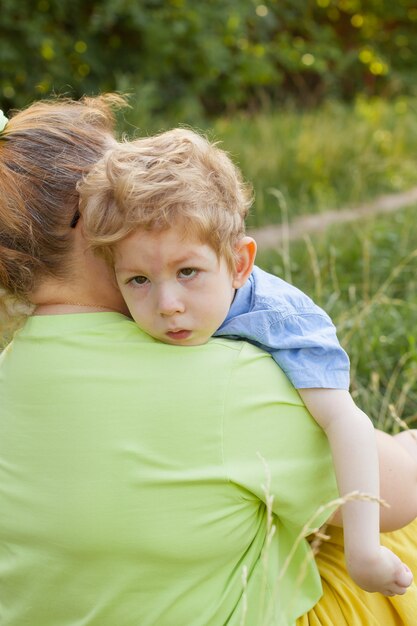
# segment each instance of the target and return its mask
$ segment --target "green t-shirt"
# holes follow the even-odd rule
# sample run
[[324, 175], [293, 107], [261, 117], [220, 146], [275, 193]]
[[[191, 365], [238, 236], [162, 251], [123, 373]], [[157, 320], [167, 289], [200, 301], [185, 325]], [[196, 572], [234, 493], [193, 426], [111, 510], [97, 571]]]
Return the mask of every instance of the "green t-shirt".
[[[327, 439], [302, 404], [299, 396], [268, 354], [247, 343], [218, 338], [201, 347], [172, 347], [154, 341], [123, 315], [111, 313], [31, 317], [0, 358], [0, 622], [2, 626], [271, 626], [290, 624], [316, 602], [321, 593], [320, 579], [306, 541], [301, 541], [283, 576], [279, 574], [302, 527], [318, 507], [337, 495]], [[276, 530], [269, 542], [266, 538], [268, 527], [265, 487], [271, 496]]]

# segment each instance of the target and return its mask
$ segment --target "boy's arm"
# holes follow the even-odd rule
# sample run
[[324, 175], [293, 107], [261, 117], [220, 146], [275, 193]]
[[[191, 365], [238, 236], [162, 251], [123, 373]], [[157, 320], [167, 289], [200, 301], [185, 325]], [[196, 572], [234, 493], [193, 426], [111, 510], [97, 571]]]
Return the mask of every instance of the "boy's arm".
[[[379, 498], [379, 469], [377, 449], [374, 429], [370, 420], [355, 404], [348, 391], [331, 389], [299, 389], [300, 394], [310, 412], [327, 435], [332, 452], [339, 492], [341, 496], [357, 491], [375, 498]], [[411, 583], [412, 577], [408, 569], [393, 553], [380, 546], [379, 537], [379, 502], [357, 499], [345, 503], [342, 508], [346, 560], [349, 573], [358, 585], [370, 592], [377, 591], [386, 595], [403, 594]]]

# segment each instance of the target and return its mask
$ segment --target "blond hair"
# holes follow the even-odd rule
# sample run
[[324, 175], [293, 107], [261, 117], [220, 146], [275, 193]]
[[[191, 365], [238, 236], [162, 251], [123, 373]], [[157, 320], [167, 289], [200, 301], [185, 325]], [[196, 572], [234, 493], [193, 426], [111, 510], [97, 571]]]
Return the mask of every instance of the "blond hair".
[[121, 144], [107, 153], [103, 159], [95, 166], [79, 185], [80, 205], [85, 233], [92, 247], [109, 262], [113, 261], [114, 246], [138, 228], [146, 230], [165, 230], [179, 223], [185, 235], [192, 235], [210, 246], [232, 266], [234, 261], [234, 246], [245, 233], [245, 219], [252, 201], [251, 189], [242, 179], [241, 173], [226, 153], [201, 135], [191, 130], [178, 128], [158, 135]]
[[73, 244], [73, 229], [69, 226], [78, 208], [79, 197], [75, 186], [80, 179], [116, 142], [113, 136], [115, 122], [114, 109], [125, 105], [125, 99], [115, 93], [91, 98], [84, 98], [78, 101], [61, 98], [39, 101], [13, 115], [0, 135], [0, 302], [4, 304], [10, 296], [25, 300], [44, 276], [66, 278], [70, 270], [69, 254]]

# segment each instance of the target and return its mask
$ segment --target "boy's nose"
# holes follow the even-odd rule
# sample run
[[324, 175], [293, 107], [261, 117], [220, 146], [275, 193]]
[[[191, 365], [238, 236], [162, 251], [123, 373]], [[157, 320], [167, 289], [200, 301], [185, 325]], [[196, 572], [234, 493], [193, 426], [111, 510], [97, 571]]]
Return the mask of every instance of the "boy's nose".
[[165, 316], [171, 316], [177, 313], [182, 313], [185, 309], [184, 304], [180, 298], [176, 294], [174, 290], [165, 289], [160, 292], [158, 300], [158, 307], [160, 315]]

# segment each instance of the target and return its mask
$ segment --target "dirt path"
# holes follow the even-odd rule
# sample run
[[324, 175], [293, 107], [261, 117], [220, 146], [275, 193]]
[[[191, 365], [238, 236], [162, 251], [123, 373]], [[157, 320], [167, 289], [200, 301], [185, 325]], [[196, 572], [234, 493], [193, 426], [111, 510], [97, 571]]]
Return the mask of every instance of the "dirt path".
[[331, 210], [318, 214], [303, 216], [296, 218], [288, 225], [272, 225], [248, 231], [248, 235], [255, 238], [260, 249], [280, 248], [283, 241], [300, 239], [306, 234], [322, 232], [332, 224], [342, 224], [377, 215], [392, 213], [406, 206], [417, 202], [417, 186], [405, 192], [381, 196], [373, 201], [358, 207], [336, 210]]

